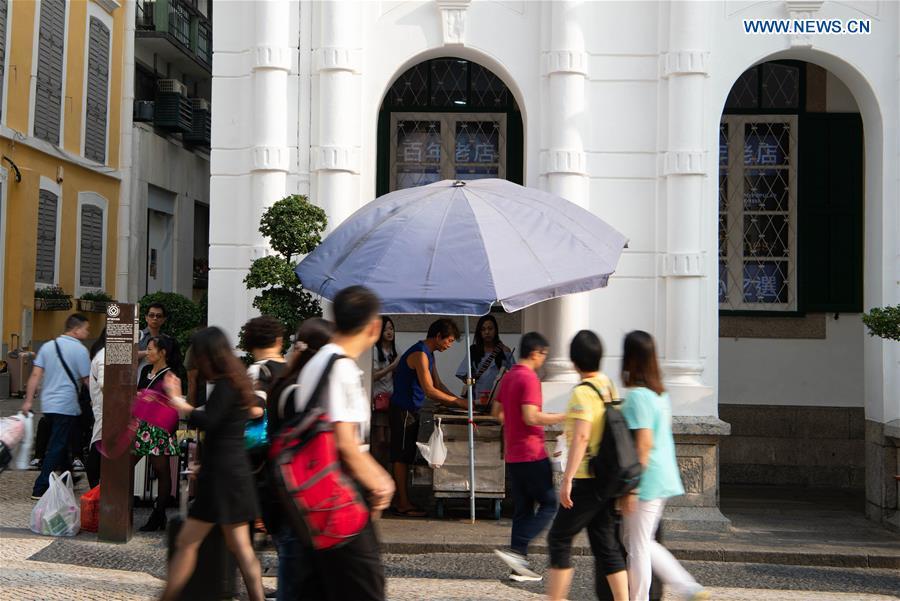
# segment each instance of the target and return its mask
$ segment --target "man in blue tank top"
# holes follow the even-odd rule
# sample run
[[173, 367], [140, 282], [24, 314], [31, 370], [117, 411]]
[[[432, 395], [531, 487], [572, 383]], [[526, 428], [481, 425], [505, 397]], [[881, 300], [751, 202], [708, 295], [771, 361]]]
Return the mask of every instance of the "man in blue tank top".
[[425, 340], [417, 342], [402, 355], [394, 372], [394, 387], [389, 409], [390, 443], [390, 460], [393, 464], [393, 475], [397, 486], [393, 510], [394, 514], [412, 517], [422, 517], [426, 514], [414, 506], [408, 498], [407, 481], [409, 465], [414, 462], [419, 428], [419, 413], [427, 397], [446, 405], [467, 407], [467, 401], [451, 393], [441, 381], [436, 368], [434, 353], [448, 350], [459, 337], [459, 329], [452, 320], [444, 318], [434, 321], [430, 326]]

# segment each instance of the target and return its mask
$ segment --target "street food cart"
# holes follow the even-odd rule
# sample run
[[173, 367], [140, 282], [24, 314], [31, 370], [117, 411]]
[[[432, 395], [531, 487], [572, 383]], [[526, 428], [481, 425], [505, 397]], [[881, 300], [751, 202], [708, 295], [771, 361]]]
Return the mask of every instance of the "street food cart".
[[[468, 434], [468, 417], [466, 412], [442, 408], [434, 415], [435, 421], [441, 419], [447, 453], [443, 466], [434, 469], [432, 485], [437, 517], [443, 518], [446, 500], [458, 499], [468, 501], [470, 494], [470, 464]], [[476, 501], [483, 499], [490, 503], [494, 519], [501, 519], [501, 503], [505, 496], [505, 466], [501, 423], [496, 418], [476, 415], [473, 419], [474, 427], [475, 493]]]

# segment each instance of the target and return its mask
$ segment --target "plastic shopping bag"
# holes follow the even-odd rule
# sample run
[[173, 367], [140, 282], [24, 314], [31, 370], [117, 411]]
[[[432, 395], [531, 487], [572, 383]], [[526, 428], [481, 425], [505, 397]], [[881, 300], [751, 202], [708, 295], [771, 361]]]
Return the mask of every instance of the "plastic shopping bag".
[[88, 532], [97, 532], [99, 527], [100, 484], [81, 496], [81, 530]]
[[59, 476], [54, 473], [50, 474], [49, 487], [32, 510], [30, 521], [30, 528], [34, 533], [56, 536], [74, 536], [80, 531], [80, 507], [74, 493], [71, 475], [68, 471]]
[[562, 433], [557, 436], [555, 445], [551, 460], [553, 471], [558, 472], [564, 472], [566, 466], [568, 455], [568, 446], [565, 433]]
[[432, 468], [440, 468], [446, 460], [447, 454], [447, 450], [444, 442], [442, 426], [440, 417], [438, 418], [436, 426], [427, 444], [419, 442], [416, 443], [421, 453]]
[[16, 451], [14, 458], [14, 469], [19, 470], [28, 470], [31, 458], [34, 441], [34, 413], [30, 411], [27, 414], [19, 413], [15, 416], [23, 423], [24, 433], [23, 438]]

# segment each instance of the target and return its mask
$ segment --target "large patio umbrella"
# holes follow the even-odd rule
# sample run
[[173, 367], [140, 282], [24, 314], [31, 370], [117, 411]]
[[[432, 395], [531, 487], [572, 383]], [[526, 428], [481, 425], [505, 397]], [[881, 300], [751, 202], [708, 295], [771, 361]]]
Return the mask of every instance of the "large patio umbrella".
[[[385, 314], [439, 314], [464, 316], [467, 356], [470, 348], [468, 316], [486, 315], [497, 302], [509, 313], [545, 300], [606, 286], [627, 241], [624, 236], [594, 214], [558, 196], [494, 178], [470, 181], [443, 181], [387, 194], [365, 205], [336, 228], [326, 239], [295, 268], [304, 288], [329, 300], [345, 287], [364, 284], [381, 298]], [[468, 415], [470, 514], [474, 522], [475, 488], [472, 386], [468, 386]], [[471, 380], [471, 360], [468, 356], [469, 374]]]

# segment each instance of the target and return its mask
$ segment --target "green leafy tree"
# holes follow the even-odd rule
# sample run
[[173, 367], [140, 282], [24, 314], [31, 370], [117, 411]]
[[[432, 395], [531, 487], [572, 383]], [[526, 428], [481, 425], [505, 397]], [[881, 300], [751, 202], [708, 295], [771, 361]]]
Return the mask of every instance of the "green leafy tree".
[[321, 307], [316, 299], [305, 290], [294, 271], [296, 264], [302, 256], [311, 252], [322, 241], [322, 234], [328, 224], [325, 211], [309, 202], [307, 196], [291, 195], [276, 202], [264, 212], [260, 222], [259, 232], [267, 239], [274, 254], [256, 259], [252, 264], [244, 282], [248, 289], [259, 290], [259, 294], [254, 298], [253, 306], [265, 315], [270, 315], [282, 321], [288, 334], [292, 334], [304, 319], [321, 315]]
[[869, 335], [876, 336], [889, 340], [900, 341], [900, 305], [881, 308], [874, 308], [868, 313], [863, 315], [862, 320], [869, 330]]
[[177, 340], [182, 357], [187, 350], [191, 336], [195, 330], [201, 323], [201, 308], [190, 299], [180, 294], [169, 292], [155, 292], [146, 295], [140, 299], [140, 329], [146, 328], [146, 315], [147, 309], [151, 303], [156, 302], [162, 303], [166, 310], [167, 317], [161, 331]]

